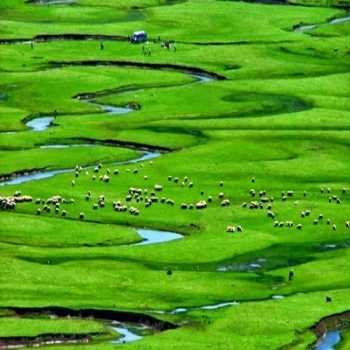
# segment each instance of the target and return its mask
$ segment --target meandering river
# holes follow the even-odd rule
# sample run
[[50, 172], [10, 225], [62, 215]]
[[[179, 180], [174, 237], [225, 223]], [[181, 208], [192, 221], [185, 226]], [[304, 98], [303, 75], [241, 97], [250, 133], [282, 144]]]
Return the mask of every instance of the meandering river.
[[309, 32], [323, 26], [330, 25], [334, 25], [341, 24], [345, 22], [350, 21], [350, 14], [347, 14], [347, 15], [337, 18], [329, 20], [329, 21], [323, 23], [313, 24], [301, 24], [294, 27], [294, 31], [303, 33], [305, 32]]

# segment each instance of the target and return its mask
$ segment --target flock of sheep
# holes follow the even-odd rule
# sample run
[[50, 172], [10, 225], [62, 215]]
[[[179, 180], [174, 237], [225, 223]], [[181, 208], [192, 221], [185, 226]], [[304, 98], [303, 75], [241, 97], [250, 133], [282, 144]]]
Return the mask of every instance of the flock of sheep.
[[[127, 205], [133, 203], [138, 204], [144, 203], [144, 208], [148, 208], [155, 203], [165, 204], [172, 207], [175, 206], [175, 200], [159, 195], [163, 190], [163, 186], [159, 184], [155, 184], [152, 189], [146, 188], [138, 188], [130, 187], [124, 199], [122, 200], [113, 201], [112, 206], [116, 212], [128, 212], [132, 215], [137, 216], [140, 214], [140, 209], [132, 205]], [[101, 174], [102, 164], [98, 164], [93, 170], [92, 181], [96, 181], [98, 178], [100, 182], [109, 183], [112, 175], [117, 175], [120, 173], [119, 169], [111, 170], [107, 168], [104, 174]], [[188, 210], [196, 209], [198, 210], [208, 208], [209, 203], [213, 202], [213, 196], [208, 196], [207, 200], [201, 199], [192, 203], [180, 203], [179, 207], [183, 210], [190, 209]], [[181, 187], [193, 188], [194, 184], [186, 175], [181, 179], [178, 177], [168, 176], [168, 181], [181, 185]], [[94, 210], [105, 207], [105, 200], [104, 195], [100, 195], [97, 200], [93, 205]], [[224, 192], [220, 192], [218, 196], [221, 206], [224, 207], [231, 205], [229, 198], [225, 198]], [[76, 181], [83, 169], [79, 166], [76, 166], [75, 171], [75, 179], [71, 183], [72, 187], [76, 185]], [[86, 201], [91, 201], [93, 197], [90, 190], [85, 197]], [[135, 174], [139, 172], [138, 168], [132, 169], [126, 169], [126, 171]], [[79, 218], [83, 219], [85, 215], [81, 213]], [[144, 175], [144, 180], [148, 180], [148, 176]], [[223, 181], [221, 181], [219, 186], [223, 187]], [[151, 166], [154, 161], [150, 161]], [[89, 175], [88, 170], [85, 175]], [[144, 166], [141, 163], [141, 168]]]
[[[273, 210], [273, 204], [276, 199], [272, 196], [268, 197], [266, 191], [259, 191], [259, 192], [254, 189], [250, 189], [249, 193], [253, 200], [249, 202], [243, 202], [242, 205], [243, 208], [255, 209], [267, 209], [267, 216], [272, 219], [276, 219], [276, 214]], [[300, 231], [303, 227], [302, 223], [293, 224], [295, 223], [291, 220], [282, 221], [274, 220], [273, 225], [275, 227], [286, 227], [291, 228], [295, 226]], [[331, 203], [341, 204], [342, 202], [340, 198], [337, 195], [333, 194], [331, 188], [324, 189], [322, 186], [320, 189], [321, 195], [328, 193], [328, 202]], [[286, 191], [282, 191], [280, 199], [284, 202], [294, 197], [294, 191], [290, 190]], [[324, 221], [324, 213], [319, 213], [313, 220], [313, 225], [317, 225]], [[311, 210], [307, 209], [301, 211], [300, 214], [301, 219], [311, 216]], [[325, 220], [328, 225], [335, 231], [337, 230], [337, 225], [329, 218]], [[342, 188], [341, 192], [344, 196], [347, 192], [347, 188]], [[350, 229], [350, 221], [345, 221], [346, 228]], [[307, 197], [307, 191], [303, 191], [303, 198]], [[298, 205], [298, 201], [294, 201], [294, 205]], [[235, 232], [230, 230], [228, 226], [228, 232]], [[251, 182], [255, 182], [255, 178], [253, 178]]]
[[16, 191], [13, 196], [9, 196], [5, 197], [0, 196], [0, 210], [13, 210], [16, 208], [16, 204], [19, 203], [32, 202], [33, 200], [31, 196], [23, 195], [22, 197], [21, 192], [17, 191]]
[[[131, 215], [136, 216], [140, 215], [142, 208], [146, 209], [157, 203], [166, 205], [170, 207], [177, 207], [175, 200], [162, 195], [164, 186], [160, 184], [156, 184], [143, 188], [129, 187], [123, 199], [116, 200], [112, 202], [112, 209], [116, 212], [127, 212]], [[0, 210], [15, 210], [17, 202], [33, 202], [39, 206], [36, 210], [36, 215], [40, 215], [43, 213], [52, 213], [65, 217], [69, 214], [66, 209], [62, 209], [62, 205], [72, 204], [76, 203], [74, 199], [66, 199], [59, 195], [55, 195], [46, 199], [42, 199], [38, 198], [34, 200], [29, 196], [21, 196], [21, 192], [16, 192], [14, 196], [0, 197]], [[92, 169], [92, 174], [89, 173], [89, 169], [84, 169], [78, 165], [75, 167], [74, 178], [71, 182], [71, 186], [76, 186], [78, 180], [83, 172], [94, 182], [99, 180], [100, 182], [108, 184], [112, 177], [120, 173], [119, 168], [112, 171], [109, 169], [104, 169], [101, 163]], [[223, 192], [219, 192], [216, 199], [209, 195], [203, 200], [204, 192], [201, 192], [201, 198], [192, 202], [184, 202], [178, 203], [178, 208], [182, 210], [204, 210], [217, 199], [217, 203], [226, 208], [232, 204]], [[92, 202], [92, 209], [95, 210], [106, 207], [106, 199], [104, 194], [93, 196], [92, 192], [88, 191], [85, 195], [85, 202]], [[168, 176], [168, 183], [178, 184], [182, 188], [193, 188], [194, 184], [187, 175], [182, 178], [178, 177]], [[141, 163], [139, 168], [125, 170], [129, 173], [137, 174], [145, 165]], [[84, 220], [86, 216], [84, 212], [80, 212], [78, 216], [80, 220]], [[242, 226], [238, 225], [236, 231], [242, 231]], [[218, 186], [223, 187], [224, 183], [221, 181]], [[146, 182], [149, 178], [146, 174], [144, 178]], [[153, 160], [148, 163], [153, 166]]]
[[[145, 188], [129, 187], [123, 199], [119, 199], [112, 202], [112, 209], [116, 212], [128, 213], [133, 216], [138, 216], [143, 208], [148, 208], [156, 203], [163, 204], [172, 207], [176, 207], [182, 210], [204, 210], [212, 204], [223, 207], [227, 207], [231, 205], [230, 199], [221, 191], [214, 197], [210, 195], [203, 199], [204, 193], [200, 191], [201, 199], [190, 202], [183, 202], [176, 204], [175, 200], [162, 195], [164, 186], [160, 184], [156, 184]], [[14, 210], [17, 203], [32, 202], [40, 206], [36, 210], [37, 215], [54, 212], [56, 215], [60, 215], [65, 218], [68, 214], [67, 209], [61, 209], [62, 204], [74, 204], [76, 200], [72, 199], [67, 200], [58, 194], [46, 199], [36, 199], [34, 202], [31, 196], [23, 195], [17, 190], [13, 196], [0, 197], [0, 210]], [[290, 228], [294, 227], [300, 231], [304, 226], [301, 222], [295, 223], [291, 220], [282, 221], [276, 220], [277, 216], [273, 208], [275, 200], [274, 196], [268, 196], [266, 191], [252, 188], [248, 192], [251, 200], [242, 203], [240, 207], [252, 210], [257, 209], [265, 209], [267, 217], [273, 219], [273, 226], [278, 228], [285, 227]], [[89, 170], [85, 169], [85, 174], [91, 178], [92, 181], [99, 181], [106, 184], [110, 183], [111, 177], [120, 174], [119, 169], [102, 171], [103, 167], [101, 163], [93, 169], [93, 173], [90, 177]], [[92, 209], [97, 210], [106, 206], [106, 199], [104, 194], [97, 195], [94, 201], [92, 192], [88, 191], [85, 196], [85, 202], [92, 202]], [[182, 178], [178, 177], [168, 176], [168, 183], [178, 184], [182, 188], [193, 188], [194, 184], [187, 175]], [[321, 194], [327, 193], [329, 203], [341, 204], [341, 199], [333, 193], [330, 188], [320, 188]], [[313, 220], [314, 226], [324, 221], [335, 231], [337, 228], [336, 224], [330, 219], [324, 219], [324, 214], [320, 213]], [[281, 191], [280, 201], [284, 202], [293, 198], [295, 194], [293, 190]], [[242, 225], [228, 225], [225, 232], [232, 233], [244, 231]], [[75, 179], [72, 180], [71, 185], [75, 186], [78, 179], [84, 169], [80, 166], [76, 166], [75, 171]], [[311, 216], [311, 210], [302, 210], [300, 214], [301, 219]], [[126, 169], [126, 172], [137, 174], [140, 169], [136, 167], [134, 170]], [[85, 220], [85, 212], [79, 212], [79, 220]], [[344, 187], [341, 192], [344, 196], [348, 191]], [[346, 221], [345, 225], [350, 230], [350, 221]], [[223, 188], [224, 182], [220, 181], [218, 185]], [[149, 178], [146, 174], [143, 178], [146, 182]], [[254, 176], [250, 181], [254, 184], [256, 180]], [[305, 190], [301, 196], [307, 197], [307, 193]], [[143, 163], [139, 167], [144, 168]], [[148, 162], [152, 165], [153, 161]]]

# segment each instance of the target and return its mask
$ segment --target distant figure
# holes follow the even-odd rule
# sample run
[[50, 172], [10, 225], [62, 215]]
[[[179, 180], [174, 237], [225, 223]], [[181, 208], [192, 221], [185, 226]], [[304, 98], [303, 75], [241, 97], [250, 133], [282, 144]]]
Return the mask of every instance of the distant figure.
[[100, 50], [104, 50], [104, 43], [102, 42], [100, 42]]
[[289, 271], [288, 277], [288, 281], [292, 281], [292, 280], [294, 276], [294, 272], [292, 271], [293, 270]]
[[150, 48], [148, 43], [147, 46], [143, 46], [142, 49], [143, 55], [145, 56], [149, 56], [150, 54]]
[[328, 303], [332, 302], [332, 298], [328, 296], [326, 296], [326, 303]]
[[30, 44], [32, 50], [33, 48], [34, 50], [34, 45], [32, 40]]
[[150, 43], [147, 41], [145, 45], [144, 47], [143, 45], [144, 55], [149, 56], [151, 56], [151, 50]]
[[172, 275], [172, 270], [170, 269], [167, 270], [167, 275], [170, 276]]
[[175, 43], [173, 45], [174, 52], [176, 52], [177, 51]]

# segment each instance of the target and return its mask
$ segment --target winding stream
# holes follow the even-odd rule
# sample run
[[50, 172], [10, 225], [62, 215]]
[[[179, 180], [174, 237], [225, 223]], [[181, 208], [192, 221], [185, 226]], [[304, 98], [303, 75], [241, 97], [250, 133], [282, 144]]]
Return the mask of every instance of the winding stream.
[[219, 272], [254, 272], [257, 270], [261, 269], [266, 261], [266, 259], [264, 258], [258, 258], [258, 259], [252, 262], [246, 263], [233, 263], [225, 265], [222, 265], [218, 266], [216, 270]]
[[42, 5], [53, 5], [74, 4], [78, 1], [74, 0], [38, 0], [36, 1], [32, 1], [32, 3], [36, 3]]
[[133, 111], [135, 111], [131, 108], [127, 107], [117, 107], [105, 105], [99, 105], [103, 111], [109, 114], [114, 115], [120, 115], [129, 113]]
[[[8, 340], [8, 344], [0, 339], [0, 350], [18, 349], [30, 347], [37, 348], [45, 346], [58, 345], [69, 345], [76, 344], [90, 343], [92, 339], [90, 335], [80, 335], [75, 335], [67, 336], [63, 337], [58, 335], [45, 336], [44, 334], [33, 339], [27, 339], [23, 338], [18, 340], [13, 338]], [[115, 345], [120, 344], [125, 344], [135, 342], [143, 339], [146, 336], [140, 334], [145, 330], [147, 330], [147, 327], [134, 324], [121, 323], [117, 321], [112, 321], [110, 328], [118, 334], [118, 336], [115, 340], [111, 340], [110, 343]]]
[[[47, 171], [43, 170], [33, 173], [18, 176], [12, 179], [0, 182], [0, 186], [16, 185], [25, 183], [27, 182], [40, 180], [45, 179], [61, 174], [67, 173], [71, 173], [75, 171], [75, 168], [70, 168], [68, 169], [47, 170]], [[132, 159], [125, 161], [121, 161], [112, 163], [113, 166], [132, 164], [144, 161], [153, 159], [158, 157], [162, 154], [159, 152], [145, 152], [137, 158]], [[64, 145], [54, 145], [54, 147], [58, 148]], [[94, 168], [93, 166], [83, 168], [88, 169]], [[77, 146], [72, 146], [75, 147]]]
[[160, 243], [169, 242], [175, 240], [182, 239], [183, 235], [173, 232], [156, 230], [154, 229], [136, 229], [137, 233], [143, 238], [143, 241], [135, 244], [133, 245], [137, 246], [146, 245]]
[[[38, 170], [37, 172], [18, 176], [14, 178], [0, 182], [0, 186], [16, 185], [32, 181], [35, 181], [49, 178], [61, 174], [73, 172], [75, 168], [70, 168], [68, 169], [46, 170]], [[81, 98], [81, 101], [94, 104], [99, 106], [101, 110], [111, 115], [125, 115], [135, 110], [129, 107], [118, 107], [99, 104], [95, 99], [90, 97], [91, 98]], [[52, 124], [54, 117], [47, 116], [49, 117], [42, 117], [34, 118], [25, 124], [34, 131], [39, 132], [47, 130]], [[126, 161], [112, 163], [112, 165], [123, 165], [136, 163], [153, 159], [161, 156], [161, 152], [153, 151], [151, 152], [145, 152], [139, 157]], [[197, 83], [207, 83], [215, 79], [208, 74], [190, 73], [186, 73], [195, 78]], [[80, 146], [78, 145], [55, 144], [57, 145], [48, 145], [40, 146], [40, 148], [67, 148]], [[156, 236], [152, 237], [152, 233], [148, 232], [144, 232], [146, 241], [139, 244], [148, 244], [144, 243], [149, 239], [153, 240]], [[85, 147], [96, 146], [93, 144], [84, 144]], [[11, 132], [11, 134], [15, 134], [15, 132]], [[84, 169], [91, 168], [92, 167], [87, 167]], [[191, 82], [187, 84], [194, 84]], [[139, 89], [135, 89], [137, 92]], [[171, 240], [176, 238], [172, 238]]]
[[39, 147], [42, 149], [62, 149], [78, 147], [93, 147], [96, 145], [92, 144], [85, 144], [81, 143], [83, 144], [57, 144], [43, 145]]
[[[317, 336], [317, 340], [311, 349], [315, 350], [336, 350], [343, 339], [342, 335], [349, 332], [350, 326], [350, 310], [339, 313], [337, 313], [324, 317], [311, 328]], [[349, 347], [344, 345], [342, 348], [347, 348]]]
[[317, 24], [304, 24], [306, 25], [300, 24], [294, 27], [294, 31], [302, 33], [311, 31], [320, 27], [328, 25], [334, 25], [341, 24], [345, 22], [350, 21], [350, 14], [348, 14], [344, 16], [338, 18], [332, 19], [326, 22]]
[[[153, 310], [151, 311], [152, 313], [174, 315], [187, 313], [193, 311], [200, 311], [198, 310], [211, 311], [216, 310], [233, 306], [237, 306], [241, 304], [242, 303], [247, 303], [251, 301], [229, 301], [227, 302], [222, 302], [215, 304], [204, 305], [200, 306], [184, 307], [178, 307], [174, 309], [170, 310]], [[269, 298], [276, 301], [284, 299], [286, 297], [283, 295], [273, 295]], [[254, 303], [257, 300], [253, 300]], [[265, 299], [268, 300], [270, 299]]]
[[168, 311], [158, 311], [155, 313], [164, 314], [169, 314], [173, 315], [185, 313], [192, 311], [203, 310], [216, 310], [236, 305], [239, 305], [239, 302], [233, 301], [231, 302], [226, 302], [209, 305], [200, 306], [194, 307], [186, 307], [188, 308], [183, 307], [179, 307], [175, 309]]
[[[135, 229], [143, 241], [133, 245], [140, 246], [168, 242], [184, 238], [183, 235], [173, 232], [142, 228], [143, 229]], [[111, 326], [120, 336], [118, 339], [110, 341], [113, 344], [122, 344], [129, 343], [141, 340], [144, 336], [139, 332], [143, 323], [130, 325], [129, 324], [116, 321], [112, 321]], [[16, 185], [32, 181], [40, 180], [52, 177], [59, 174], [74, 172], [75, 168], [70, 169], [46, 170], [41, 170], [35, 173], [21, 175], [12, 179], [0, 182], [0, 186]], [[35, 118], [26, 123], [26, 126], [34, 131], [39, 132], [47, 130], [52, 124], [54, 116], [43, 117]], [[162, 313], [178, 314], [192, 310], [213, 310], [238, 304], [235, 302], [226, 302], [213, 305], [208, 305], [199, 307], [187, 308], [178, 308], [169, 312]], [[86, 99], [85, 102], [96, 104], [105, 112], [112, 115], [120, 115], [130, 113], [134, 109], [127, 107], [117, 107], [98, 104], [95, 99]], [[161, 153], [157, 151], [147, 151], [138, 157], [125, 161], [116, 162], [112, 165], [121, 165], [132, 164], [149, 160], [160, 157]], [[92, 144], [76, 144], [72, 145], [58, 144], [40, 146], [40, 148], [54, 149], [76, 147], [80, 146], [87, 147], [92, 147], [96, 145]], [[187, 73], [194, 77], [197, 83], [207, 83], [215, 79], [207, 74]], [[48, 342], [41, 344], [43, 345], [64, 343], [66, 340], [56, 342], [53, 338]], [[25, 347], [29, 343], [24, 343]], [[90, 166], [85, 168], [91, 168]]]
[[335, 350], [337, 345], [341, 342], [341, 332], [338, 330], [333, 330], [335, 331], [330, 331], [325, 333], [324, 337], [319, 340], [318, 345], [317, 343], [314, 349], [315, 350]]
[[80, 98], [80, 100], [86, 103], [88, 103], [96, 105], [104, 112], [110, 115], [122, 115], [127, 114], [134, 111], [134, 109], [130, 107], [119, 107], [108, 105], [103, 105], [98, 103], [95, 99], [91, 98]]
[[[73, 309], [62, 307], [56, 307], [31, 308], [21, 308], [13, 307], [0, 309], [5, 310], [10, 310], [14, 317], [27, 318], [31, 319], [44, 316], [56, 319], [59, 318], [67, 318], [95, 320], [100, 322], [118, 333], [118, 337], [108, 341], [113, 344], [123, 344], [137, 341], [142, 339], [146, 336], [154, 333], [177, 328], [176, 324], [156, 318], [150, 315], [125, 311], [119, 311], [107, 309]], [[96, 333], [85, 333], [73, 334], [67, 333], [60, 334], [50, 333], [40, 334], [36, 336], [26, 336], [0, 337], [0, 349], [8, 349], [28, 347], [37, 347], [49, 345], [78, 343], [80, 344], [103, 340], [94, 339], [95, 336], [99, 336], [103, 333], [98, 332]]]
[[[0, 339], [0, 350], [18, 349], [30, 347], [38, 348], [43, 346], [60, 345], [85, 344], [93, 341], [92, 334], [82, 334], [62, 335], [57, 334], [47, 335], [43, 334], [33, 338], [27, 337], [17, 337]], [[117, 333], [117, 338], [109, 341], [112, 344], [125, 344], [142, 340], [147, 335], [152, 335], [151, 328], [142, 325], [125, 323], [117, 321], [112, 321], [110, 324], [110, 328]], [[149, 333], [145, 333], [148, 329]]]
[[54, 119], [54, 117], [37, 117], [39, 118], [35, 118], [27, 122], [25, 125], [34, 131], [41, 132], [39, 131], [44, 131], [50, 127], [51, 126]]
[[[135, 246], [147, 245], [168, 242], [183, 238], [183, 236], [174, 232], [162, 231], [151, 229], [137, 229], [138, 234], [142, 237], [143, 241], [135, 244]], [[138, 334], [137, 329], [140, 328], [128, 324], [112, 321], [111, 327], [122, 336], [110, 342], [113, 344], [122, 344], [134, 342], [143, 339], [142, 335]], [[47, 171], [45, 170], [32, 174], [22, 175], [10, 180], [1, 182], [0, 186], [13, 185], [49, 178], [59, 174], [74, 172], [74, 168], [63, 169]], [[175, 315], [195, 310], [214, 310], [240, 304], [238, 302], [232, 301], [209, 305], [194, 307], [181, 307], [168, 311], [155, 311], [155, 313]], [[316, 345], [315, 350], [333, 350], [341, 340], [341, 333], [337, 330], [333, 330], [325, 333], [324, 337], [320, 339], [318, 344]], [[39, 132], [47, 130], [52, 124], [54, 117], [46, 117], [34, 118], [25, 124], [33, 131]], [[343, 17], [331, 20], [326, 23], [306, 25], [299, 25], [293, 30], [296, 32], [306, 32], [311, 31], [325, 25], [336, 25], [350, 20], [350, 14]], [[86, 100], [85, 102], [96, 104], [105, 112], [112, 115], [122, 115], [130, 113], [134, 109], [127, 107], [117, 107], [98, 104], [95, 100]], [[153, 151], [144, 153], [140, 156], [130, 160], [112, 163], [114, 165], [123, 165], [141, 162], [160, 157], [160, 152]], [[92, 144], [70, 145], [57, 144], [53, 145], [40, 146], [40, 148], [52, 148], [91, 147], [96, 146]], [[253, 270], [261, 268], [264, 261], [256, 261], [247, 265], [242, 264], [237, 266], [243, 270], [247, 268]], [[196, 74], [191, 75], [196, 78], [198, 83], [206, 83], [212, 81], [212, 77]], [[43, 2], [50, 3], [72, 3], [75, 1], [69, 0], [53, 0]], [[217, 270], [222, 271], [230, 271], [232, 266], [222, 266]], [[274, 299], [280, 299], [284, 297], [278, 295], [271, 297]], [[233, 269], [238, 267], [234, 265]], [[53, 343], [58, 345], [58, 342]]]
[[329, 24], [333, 24], [332, 25], [336, 24], [340, 24], [346, 22], [350, 20], [350, 13], [349, 15], [342, 17], [336, 18], [329, 21]]
[[[37, 132], [41, 132], [47, 130], [52, 124], [55, 118], [51, 116], [46, 116], [48, 117], [40, 117], [34, 118], [24, 124], [33, 131]], [[101, 110], [107, 114], [112, 115], [121, 115], [129, 113], [135, 110], [129, 107], [118, 107], [98, 104], [95, 100], [83, 100], [84, 102], [94, 104], [99, 106]], [[10, 132], [8, 133], [15, 134], [15, 132], [14, 132]], [[58, 148], [60, 147], [55, 147]]]
[[132, 328], [125, 324], [119, 323], [118, 322], [116, 326], [114, 321], [111, 328], [115, 331], [120, 335], [122, 335], [117, 339], [110, 342], [113, 344], [124, 344], [133, 342], [138, 341], [144, 338], [144, 337], [140, 335], [135, 332], [135, 327]]

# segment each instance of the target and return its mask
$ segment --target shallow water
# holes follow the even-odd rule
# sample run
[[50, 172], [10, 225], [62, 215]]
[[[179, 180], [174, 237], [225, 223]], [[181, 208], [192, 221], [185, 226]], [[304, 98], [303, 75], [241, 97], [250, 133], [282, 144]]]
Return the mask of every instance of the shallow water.
[[[5, 350], [11, 349], [32, 348], [37, 348], [45, 346], [58, 345], [78, 344], [82, 342], [82, 340], [67, 340], [69, 339], [61, 340], [56, 340], [52, 339], [54, 340], [40, 341], [29, 344], [27, 343], [10, 344], [3, 346], [1, 346], [1, 349], [7, 349]], [[87, 341], [88, 340], [84, 341], [87, 342]]]
[[126, 161], [118, 162], [113, 163], [113, 165], [121, 165], [132, 164], [145, 161], [150, 160], [157, 158], [161, 156], [161, 153], [159, 152], [145, 152], [143, 155], [137, 158], [131, 159]]
[[[175, 309], [169, 311], [159, 310], [153, 311], [151, 312], [162, 314], [172, 314], [172, 315], [190, 312], [191, 311], [201, 310], [205, 310], [209, 311], [211, 310], [215, 310], [232, 306], [236, 306], [241, 304], [241, 302], [235, 301], [232, 301], [228, 302], [223, 302], [215, 304], [201, 306], [187, 307], [179, 307]], [[271, 298], [273, 300], [281, 300], [285, 298], [285, 296], [283, 295], [272, 295]]]
[[[33, 131], [37, 132], [41, 132], [47, 130], [51, 125], [55, 117], [51, 117], [47, 116], [49, 117], [41, 117], [35, 118], [25, 123], [26, 126]], [[15, 134], [19, 133], [19, 131], [3, 131], [5, 132], [0, 132], [0, 134], [6, 135]]]
[[40, 171], [32, 174], [24, 175], [19, 176], [9, 180], [4, 181], [0, 183], [0, 186], [15, 185], [21, 184], [24, 183], [31, 181], [35, 181], [44, 179], [49, 178], [56, 175], [74, 171], [72, 170], [74, 169], [62, 169], [60, 170], [44, 171]]
[[62, 149], [76, 147], [93, 147], [97, 145], [95, 144], [52, 144], [50, 145], [43, 145], [39, 147], [42, 149]]
[[315, 350], [335, 350], [338, 343], [339, 344], [341, 340], [341, 335], [340, 331], [336, 330], [334, 331], [330, 331], [325, 334], [325, 335], [319, 342], [314, 349]]
[[[126, 324], [120, 323], [116, 321], [112, 321], [111, 328], [118, 333], [118, 339], [110, 341], [113, 344], [124, 344], [134, 342], [142, 339], [145, 337], [136, 333], [136, 329], [142, 328], [136, 325], [132, 327]], [[32, 347], [36, 348], [44, 346], [57, 345], [79, 344], [88, 342], [88, 338], [84, 339], [50, 339], [41, 341], [39, 340], [32, 343], [28, 342], [19, 343], [15, 344], [8, 344], [0, 348], [7, 349], [16, 349]]]
[[215, 310], [231, 306], [235, 305], [239, 305], [239, 302], [233, 301], [231, 302], [225, 302], [212, 305], [201, 306], [196, 308], [193, 309], [195, 310]]
[[51, 124], [54, 119], [53, 117], [38, 117], [40, 118], [35, 118], [26, 123], [25, 125], [34, 131], [38, 131], [37, 132], [43, 131], [49, 128]]
[[301, 32], [301, 33], [303, 32], [310, 31], [317, 28], [319, 26], [315, 25], [302, 25], [297, 27], [296, 27], [294, 31], [297, 32]]
[[[134, 109], [130, 107], [118, 107], [109, 105], [105, 105], [99, 104], [96, 100], [91, 98], [87, 99], [82, 98], [81, 101], [97, 105], [101, 110], [110, 115], [124, 115], [130, 113], [134, 111]], [[49, 116], [45, 117], [41, 117], [35, 118], [31, 120], [25, 124], [26, 126], [34, 131], [40, 132], [48, 129], [51, 125], [55, 117]], [[210, 82], [214, 80], [213, 78], [207, 75], [203, 74], [188, 74], [196, 79], [195, 83], [206, 83]], [[14, 134], [18, 132], [14, 132], [9, 131], [7, 132], [1, 132], [1, 134]], [[2, 93], [0, 95], [0, 101], [8, 96]], [[68, 146], [63, 145], [61, 146], [57, 145], [56, 148], [67, 148], [72, 146]], [[41, 145], [41, 148], [55, 148], [48, 145], [47, 147]], [[136, 89], [131, 92], [140, 91], [144, 89]], [[63, 0], [61, 1], [65, 2], [68, 0]], [[193, 84], [189, 83], [185, 85]]]
[[322, 244], [319, 248], [320, 251], [327, 251], [339, 249], [345, 249], [350, 247], [350, 241], [346, 240], [345, 241], [335, 242], [337, 243], [332, 243]]
[[196, 78], [198, 83], [207, 83], [213, 81], [213, 78], [205, 75], [197, 74], [192, 74], [193, 77]]
[[329, 20], [329, 24], [340, 24], [345, 22], [350, 21], [350, 15], [347, 15], [347, 16], [339, 18], [334, 19], [330, 21]]
[[112, 329], [119, 333], [121, 337], [115, 340], [111, 341], [112, 344], [124, 344], [134, 342], [143, 339], [143, 336], [141, 336], [137, 334], [130, 328], [123, 324], [119, 324], [116, 326], [112, 326]]
[[99, 103], [93, 98], [80, 98], [80, 101], [98, 106], [102, 111], [110, 115], [122, 115], [127, 114], [134, 111], [134, 109], [126, 106], [126, 107], [115, 106], [109, 105], [104, 105]]
[[267, 260], [264, 258], [260, 258], [255, 261], [253, 261], [249, 263], [235, 263], [224, 265], [218, 266], [217, 269], [218, 272], [252, 272], [260, 269], [263, 268], [264, 264]]
[[[35, 181], [44, 179], [52, 177], [61, 174], [73, 172], [75, 171], [75, 168], [68, 169], [64, 169], [45, 171], [46, 170], [36, 172], [36, 173], [26, 175], [22, 175], [12, 179], [0, 182], [0, 186], [12, 185], [16, 185], [24, 183], [31, 181]], [[158, 152], [146, 152], [140, 156], [136, 158], [125, 161], [115, 162], [114, 161], [113, 165], [122, 165], [131, 164], [152, 159], [159, 157], [162, 154]], [[91, 166], [87, 168], [92, 168]]]
[[[109, 114], [114, 115], [120, 115], [127, 114], [136, 110], [130, 107], [119, 107], [108, 105], [104, 105], [99, 103], [94, 99], [96, 98], [82, 98], [79, 100], [84, 102], [97, 105], [101, 110]], [[195, 82], [183, 84], [185, 85], [189, 85], [195, 83], [208, 83], [214, 80], [214, 78], [208, 75], [202, 74], [196, 74], [188, 73], [189, 76], [191, 76], [197, 80], [193, 81]], [[130, 89], [124, 92], [118, 93], [119, 95], [124, 94], [128, 94], [133, 93], [140, 92], [144, 91], [144, 88], [136, 88], [134, 89]]]
[[209, 305], [190, 307], [179, 307], [175, 309], [168, 311], [161, 310], [153, 311], [153, 312], [161, 314], [169, 314], [173, 315], [185, 313], [192, 311], [205, 310], [209, 311], [211, 310], [215, 310], [219, 309], [236, 305], [239, 305], [239, 302], [235, 301], [231, 301], [233, 302], [225, 302]]
[[[56, 175], [75, 171], [73, 169], [59, 169], [61, 170], [39, 171], [33, 174], [20, 176], [6, 181], [0, 182], [0, 186], [9, 185], [16, 185], [32, 181], [40, 180], [52, 177]], [[122, 115], [134, 111], [134, 109], [127, 107], [117, 107], [106, 105], [102, 105], [91, 99], [83, 99], [81, 100], [87, 103], [92, 103], [97, 105], [105, 112], [112, 115]], [[26, 123], [26, 126], [37, 132], [46, 130], [51, 124], [55, 117], [38, 117], [40, 118], [35, 118]], [[122, 165], [131, 164], [153, 159], [158, 157], [162, 154], [158, 152], [145, 152], [142, 156], [126, 161], [113, 163], [113, 165]], [[211, 77], [200, 74], [190, 74], [197, 79], [197, 83], [205, 83], [214, 80]], [[79, 145], [44, 145], [39, 148], [66, 148], [78, 146]], [[155, 240], [155, 237], [145, 237], [145, 242], [139, 244], [147, 244], [147, 239]], [[14, 132], [4, 132], [7, 133], [16, 133]], [[147, 235], [151, 235], [151, 233], [147, 233]], [[92, 143], [91, 146], [95, 146]], [[87, 147], [91, 145], [86, 145]], [[169, 239], [173, 240], [174, 238]]]
[[325, 23], [316, 24], [302, 25], [298, 26], [293, 30], [296, 32], [304, 32], [311, 31], [319, 27], [327, 25], [335, 25], [340, 24], [345, 22], [350, 21], [350, 15], [346, 15], [346, 16], [333, 19]]
[[153, 244], [167, 242], [175, 240], [182, 239], [183, 235], [173, 232], [156, 230], [154, 229], [136, 229], [137, 233], [143, 238], [143, 241], [135, 244], [136, 246]]
[[111, 115], [120, 115], [129, 113], [133, 111], [135, 111], [131, 108], [127, 107], [117, 107], [106, 105], [100, 105], [99, 103], [99, 107], [105, 112]]

